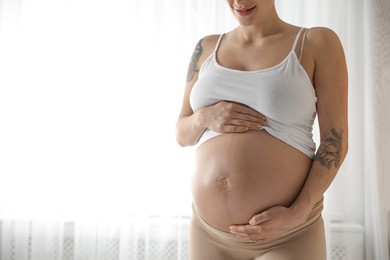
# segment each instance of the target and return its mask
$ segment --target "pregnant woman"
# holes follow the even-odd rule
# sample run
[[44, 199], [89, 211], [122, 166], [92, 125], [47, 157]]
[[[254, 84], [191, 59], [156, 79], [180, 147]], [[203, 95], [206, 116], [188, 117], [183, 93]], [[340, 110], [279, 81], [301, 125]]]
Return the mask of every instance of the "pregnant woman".
[[[193, 197], [193, 214], [190, 233], [190, 260], [326, 260], [326, 250], [323, 223], [321, 213], [323, 206], [323, 195], [334, 178], [347, 153], [348, 128], [347, 121], [347, 70], [342, 46], [336, 34], [328, 28], [300, 28], [282, 21], [277, 15], [274, 0], [226, 0], [239, 24], [237, 28], [221, 35], [209, 35], [200, 40], [195, 49], [189, 66], [182, 107], [177, 123], [176, 135], [178, 143], [183, 146], [196, 145], [196, 165], [192, 183]], [[318, 115], [321, 141], [317, 150], [312, 136], [313, 122]]]

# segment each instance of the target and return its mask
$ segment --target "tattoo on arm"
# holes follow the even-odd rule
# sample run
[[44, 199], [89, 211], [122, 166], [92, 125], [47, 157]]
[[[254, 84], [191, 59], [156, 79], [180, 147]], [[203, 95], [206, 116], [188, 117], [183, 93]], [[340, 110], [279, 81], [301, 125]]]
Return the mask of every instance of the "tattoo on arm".
[[338, 131], [334, 128], [332, 128], [331, 132], [331, 136], [328, 137], [320, 146], [315, 157], [315, 160], [321, 162], [319, 163], [328, 169], [331, 169], [333, 164], [336, 168], [340, 168], [340, 164], [342, 149], [342, 144], [343, 132], [342, 130]]
[[202, 46], [201, 47], [202, 40], [200, 40], [195, 48], [188, 68], [187, 77], [187, 82], [189, 82], [194, 78], [195, 74], [199, 72], [199, 68], [198, 63], [201, 55], [203, 51]]

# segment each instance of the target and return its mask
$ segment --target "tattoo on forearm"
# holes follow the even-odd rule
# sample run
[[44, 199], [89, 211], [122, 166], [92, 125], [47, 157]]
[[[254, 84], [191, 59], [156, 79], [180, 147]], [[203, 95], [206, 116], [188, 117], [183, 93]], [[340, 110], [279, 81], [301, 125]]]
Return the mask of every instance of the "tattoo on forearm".
[[202, 40], [200, 40], [195, 48], [188, 68], [187, 77], [187, 82], [189, 82], [194, 78], [195, 74], [199, 72], [198, 62], [203, 51], [202, 46], [201, 47]]
[[332, 169], [331, 168], [333, 164], [336, 168], [339, 168], [342, 154], [342, 146], [343, 132], [342, 130], [338, 131], [334, 128], [332, 128], [331, 132], [331, 136], [326, 139], [320, 146], [315, 157], [315, 160], [320, 162], [320, 164], [324, 166], [328, 169]]

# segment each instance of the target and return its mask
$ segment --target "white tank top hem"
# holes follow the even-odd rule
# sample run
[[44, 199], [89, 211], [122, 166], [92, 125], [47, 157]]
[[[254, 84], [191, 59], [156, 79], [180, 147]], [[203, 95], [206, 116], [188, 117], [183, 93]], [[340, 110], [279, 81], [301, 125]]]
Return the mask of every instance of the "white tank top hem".
[[[193, 87], [190, 96], [191, 108], [195, 111], [202, 107], [211, 105], [221, 101], [230, 101], [244, 104], [267, 116], [267, 125], [263, 129], [273, 136], [298, 150], [310, 158], [314, 158], [316, 146], [313, 140], [312, 130], [316, 112], [316, 104], [317, 98], [314, 89], [306, 72], [300, 63], [295, 50], [300, 35], [304, 28], [301, 28], [297, 35], [292, 48], [288, 55], [278, 64], [269, 68], [253, 71], [242, 71], [225, 67], [219, 64], [216, 59], [216, 54], [223, 36], [220, 36], [213, 52], [205, 61], [200, 69], [198, 80]], [[198, 148], [207, 141], [223, 134], [207, 129], [200, 138], [196, 146]]]

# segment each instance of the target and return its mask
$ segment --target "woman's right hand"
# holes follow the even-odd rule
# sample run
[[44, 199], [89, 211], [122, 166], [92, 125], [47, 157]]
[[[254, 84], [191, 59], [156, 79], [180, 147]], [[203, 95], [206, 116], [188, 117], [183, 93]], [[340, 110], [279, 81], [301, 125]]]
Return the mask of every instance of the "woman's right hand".
[[249, 107], [245, 105], [233, 102], [222, 101], [213, 105], [202, 108], [196, 112], [198, 117], [199, 122], [203, 125], [212, 130], [221, 133], [239, 133], [246, 132], [250, 130], [261, 130], [266, 124], [266, 117], [260, 113]]

